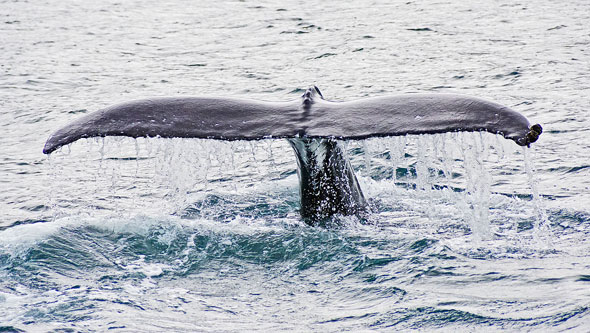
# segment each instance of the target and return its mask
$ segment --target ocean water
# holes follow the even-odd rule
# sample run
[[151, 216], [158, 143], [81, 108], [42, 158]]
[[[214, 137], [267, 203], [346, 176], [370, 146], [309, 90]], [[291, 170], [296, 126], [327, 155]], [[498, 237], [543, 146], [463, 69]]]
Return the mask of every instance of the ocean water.
[[[0, 331], [216, 331], [233, 332], [252, 331], [562, 331], [585, 332], [590, 330], [590, 114], [590, 4], [586, 1], [490, 1], [478, 3], [459, 1], [358, 1], [353, 4], [335, 1], [224, 1], [49, 1], [0, 1], [0, 327]], [[510, 106], [544, 127], [544, 134], [529, 150], [489, 133], [472, 133], [386, 138], [344, 143], [373, 211], [366, 220], [338, 217], [324, 226], [310, 227], [299, 218], [296, 161], [286, 141], [218, 142], [204, 140], [111, 138], [81, 140], [46, 157], [41, 151], [48, 134], [81, 115], [118, 102], [151, 96], [216, 95], [279, 101], [293, 99], [314, 83], [328, 100], [341, 101], [406, 92], [452, 92], [482, 97]]]

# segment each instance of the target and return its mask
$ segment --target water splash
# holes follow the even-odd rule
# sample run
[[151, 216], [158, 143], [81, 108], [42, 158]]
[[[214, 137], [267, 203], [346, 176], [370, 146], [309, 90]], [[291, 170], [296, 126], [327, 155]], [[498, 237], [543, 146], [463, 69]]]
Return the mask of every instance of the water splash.
[[[100, 212], [132, 216], [140, 212], [146, 214], [174, 214], [211, 219], [237, 218], [243, 214], [248, 216], [265, 215], [273, 212], [293, 216], [297, 214], [297, 181], [293, 154], [286, 142], [268, 140], [244, 142], [227, 142], [193, 139], [152, 139], [108, 138], [75, 143], [73, 149], [62, 150], [51, 155], [53, 172], [52, 183], [56, 186], [52, 200], [56, 215], [61, 216], [91, 209], [93, 214]], [[345, 143], [346, 151], [368, 197], [377, 201], [377, 221], [394, 211], [405, 212], [399, 216], [416, 224], [429, 223], [440, 233], [452, 226], [464, 225], [477, 239], [489, 239], [498, 231], [494, 221], [492, 196], [507, 189], [519, 194], [527, 191], [512, 180], [523, 179], [516, 159], [510, 156], [511, 149], [494, 135], [479, 132], [382, 138]], [[541, 203], [535, 186], [533, 200], [537, 214], [541, 216]], [[531, 185], [534, 171], [527, 166]], [[81, 185], [88, 190], [66, 190]], [[68, 193], [84, 193], [76, 197], [68, 197]], [[543, 228], [544, 223], [536, 223], [535, 229]], [[507, 178], [498, 182], [493, 178]], [[86, 145], [86, 150], [76, 147]]]

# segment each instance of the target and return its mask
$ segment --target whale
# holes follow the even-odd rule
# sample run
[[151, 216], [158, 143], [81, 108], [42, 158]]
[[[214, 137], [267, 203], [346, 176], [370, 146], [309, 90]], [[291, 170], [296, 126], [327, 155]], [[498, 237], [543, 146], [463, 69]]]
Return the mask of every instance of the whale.
[[350, 162], [346, 156], [342, 141], [392, 136], [484, 131], [500, 135], [522, 146], [528, 147], [540, 137], [543, 128], [539, 124], [531, 125], [525, 116], [510, 108], [481, 98], [455, 94], [434, 94], [414, 93], [368, 98], [342, 102], [327, 101], [317, 86], [310, 86], [300, 97], [289, 101], [275, 102], [223, 97], [165, 97], [136, 100], [110, 106], [83, 116], [67, 124], [50, 135], [45, 144], [43, 153], [50, 154], [61, 147], [83, 138], [114, 136], [176, 138], [194, 138], [231, 141], [242, 140], [286, 139], [295, 153], [300, 195], [300, 214], [305, 222], [312, 224], [337, 216], [364, 216], [370, 210]]

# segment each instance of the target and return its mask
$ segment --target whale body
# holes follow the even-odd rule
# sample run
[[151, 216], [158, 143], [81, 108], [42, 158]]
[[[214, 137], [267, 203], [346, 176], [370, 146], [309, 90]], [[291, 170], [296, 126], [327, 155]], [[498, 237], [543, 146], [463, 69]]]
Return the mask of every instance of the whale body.
[[505, 106], [479, 98], [452, 94], [409, 94], [361, 99], [347, 102], [331, 102], [324, 99], [319, 89], [314, 86], [305, 91], [301, 98], [285, 102], [271, 102], [232, 98], [206, 97], [178, 97], [143, 99], [114, 105], [83, 116], [53, 133], [47, 140], [43, 152], [49, 154], [59, 148], [82, 138], [113, 136], [179, 138], [195, 138], [225, 140], [287, 139], [295, 152], [300, 183], [301, 205], [300, 212], [305, 221], [309, 223], [336, 215], [358, 215], [367, 211], [367, 204], [352, 168], [338, 140], [358, 140], [373, 137], [395, 136], [413, 134], [431, 134], [462, 131], [485, 131], [501, 135], [522, 146], [528, 146], [537, 140], [543, 129], [538, 124], [531, 126], [523, 115]]

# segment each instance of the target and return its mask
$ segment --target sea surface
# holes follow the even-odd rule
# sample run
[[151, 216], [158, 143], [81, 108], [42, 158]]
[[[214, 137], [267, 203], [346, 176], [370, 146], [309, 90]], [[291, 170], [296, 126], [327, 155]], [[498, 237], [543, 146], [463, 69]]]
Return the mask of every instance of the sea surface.
[[[587, 0], [557, 1], [261, 1], [144, 1], [0, 0], [0, 332], [120, 332], [369, 331], [489, 331], [589, 332], [590, 328], [590, 4]], [[81, 140], [47, 157], [41, 151], [49, 134], [82, 115], [119, 102], [154, 96], [227, 96], [276, 101], [295, 99], [314, 83], [328, 100], [339, 101], [412, 92], [457, 93], [481, 97], [509, 106], [545, 128], [538, 142], [527, 150], [488, 132], [386, 138], [344, 143], [373, 212], [365, 220], [342, 216], [320, 226], [308, 226], [299, 218], [299, 196], [295, 157], [285, 141], [219, 142], [205, 140], [108, 138]]]

